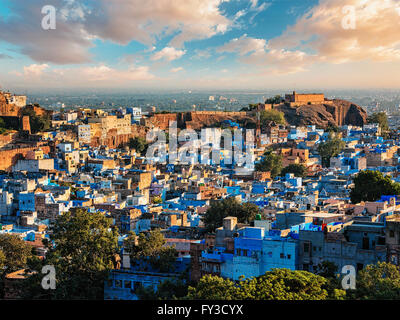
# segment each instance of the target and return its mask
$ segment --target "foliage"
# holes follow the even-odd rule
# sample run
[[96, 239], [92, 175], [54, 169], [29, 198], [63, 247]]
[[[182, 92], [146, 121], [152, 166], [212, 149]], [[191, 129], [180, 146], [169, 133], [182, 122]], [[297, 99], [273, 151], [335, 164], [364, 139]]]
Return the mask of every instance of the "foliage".
[[249, 203], [245, 203], [243, 204], [239, 203], [237, 199], [232, 197], [219, 201], [212, 202], [210, 207], [207, 211], [204, 217], [204, 222], [205, 226], [208, 231], [212, 232], [223, 224], [223, 219], [229, 216], [237, 217], [239, 223], [249, 223], [255, 220], [256, 215], [262, 213], [259, 209], [255, 204]]
[[13, 235], [5, 234], [0, 234], [0, 249], [6, 258], [3, 260], [4, 268], [4, 273], [10, 273], [25, 268], [27, 263], [28, 259], [33, 256], [32, 249], [26, 242], [17, 236]]
[[260, 117], [261, 124], [262, 126], [266, 126], [268, 123], [268, 122], [272, 121], [278, 124], [285, 125], [286, 123], [285, 116], [284, 118], [284, 113], [281, 112], [276, 110], [266, 110], [261, 112]]
[[30, 118], [30, 123], [31, 131], [32, 133], [36, 133], [41, 132], [47, 130], [51, 127], [51, 119], [49, 116], [45, 116], [47, 115], [41, 116], [37, 115], [33, 109], [24, 109], [22, 113], [22, 115], [31, 117]]
[[277, 95], [271, 98], [269, 98], [264, 102], [267, 104], [280, 104], [282, 100], [282, 97], [279, 95]]
[[47, 244], [49, 251], [42, 265], [54, 265], [56, 272], [56, 290], [50, 290], [46, 292], [40, 288], [40, 273], [39, 266], [34, 267], [39, 273], [31, 277], [29, 285], [29, 296], [36, 299], [42, 298], [51, 299], [92, 299], [103, 299], [104, 291], [104, 282], [108, 275], [110, 270], [114, 267], [113, 263], [115, 256], [118, 251], [118, 233], [115, 228], [111, 228], [111, 221], [100, 213], [90, 213], [85, 210], [81, 209], [74, 212], [69, 212], [57, 218], [56, 222], [52, 225], [51, 242]]
[[261, 162], [256, 164], [255, 169], [257, 171], [267, 172], [271, 172], [271, 175], [273, 178], [277, 176], [281, 173], [282, 167], [282, 156], [275, 153], [271, 150], [267, 150], [264, 157]]
[[241, 288], [234, 283], [233, 281], [216, 276], [206, 275], [201, 278], [195, 287], [189, 287], [188, 292], [187, 299], [194, 300], [239, 300], [241, 296]]
[[1, 249], [0, 252], [0, 273], [2, 273], [4, 266], [5, 268], [6, 262], [6, 258], [4, 253]]
[[160, 230], [156, 229], [146, 233], [141, 233], [137, 238], [133, 231], [125, 241], [124, 246], [130, 254], [133, 263], [144, 263], [148, 262], [153, 268], [163, 272], [170, 271], [175, 262], [177, 253], [175, 248], [170, 246], [165, 246], [166, 240]]
[[7, 125], [3, 118], [0, 117], [0, 134], [4, 134], [10, 131], [11, 130], [13, 130], [13, 128], [8, 126]]
[[396, 300], [400, 299], [400, 273], [398, 267], [392, 264], [384, 262], [379, 262], [375, 265], [368, 265], [365, 269], [360, 271], [357, 277], [356, 290], [354, 290], [352, 298], [358, 299], [387, 300]]
[[335, 135], [331, 133], [329, 137], [328, 141], [319, 145], [318, 150], [322, 160], [322, 164], [326, 167], [330, 167], [330, 158], [335, 157], [341, 153], [345, 146], [345, 142], [337, 135]]
[[160, 196], [157, 196], [153, 197], [153, 203], [156, 204], [161, 204], [162, 202], [162, 200]]
[[139, 298], [139, 300], [173, 300], [182, 298], [188, 295], [188, 287], [185, 282], [181, 279], [167, 279], [159, 284], [157, 287], [157, 290], [155, 290], [150, 286], [147, 287], [139, 286], [135, 293]]
[[382, 131], [387, 131], [389, 130], [389, 126], [387, 114], [384, 112], [377, 112], [379, 113], [374, 113], [370, 116], [367, 118], [368, 123], [378, 123]]
[[147, 150], [148, 144], [145, 138], [141, 137], [134, 137], [136, 138], [131, 138], [128, 143], [128, 146], [132, 149], [136, 150], [139, 154], [142, 154]]
[[351, 189], [350, 196], [352, 203], [356, 204], [362, 201], [375, 201], [381, 198], [382, 195], [400, 195], [400, 184], [392, 181], [390, 176], [384, 176], [380, 171], [375, 171], [365, 170], [358, 173], [354, 179], [354, 187]]
[[292, 173], [297, 177], [305, 177], [307, 172], [307, 168], [302, 164], [290, 164], [290, 165], [282, 169], [281, 174], [281, 176], [285, 176], [288, 173]]
[[346, 291], [342, 289], [341, 285], [340, 276], [337, 272], [338, 272], [338, 267], [335, 263], [326, 260], [317, 265], [317, 270], [316, 274], [325, 278], [327, 281], [323, 288], [327, 290], [328, 294], [328, 298], [334, 300], [342, 300], [346, 298]]
[[0, 234], [0, 298], [2, 298], [4, 294], [4, 287], [3, 285], [6, 274], [14, 272], [26, 268], [28, 263], [29, 259], [33, 258], [33, 254], [32, 247], [30, 246], [23, 240], [17, 236], [13, 235], [5, 234]]
[[249, 112], [256, 109], [258, 106], [258, 104], [249, 104], [249, 106], [248, 107], [244, 107], [239, 110], [242, 112]]
[[211, 300], [323, 300], [328, 299], [328, 293], [324, 286], [328, 280], [324, 278], [306, 271], [294, 271], [287, 269], [274, 269], [259, 277], [246, 280], [236, 283], [228, 279], [224, 279], [220, 277], [208, 275], [203, 277], [199, 282], [196, 287], [189, 287], [188, 299]]

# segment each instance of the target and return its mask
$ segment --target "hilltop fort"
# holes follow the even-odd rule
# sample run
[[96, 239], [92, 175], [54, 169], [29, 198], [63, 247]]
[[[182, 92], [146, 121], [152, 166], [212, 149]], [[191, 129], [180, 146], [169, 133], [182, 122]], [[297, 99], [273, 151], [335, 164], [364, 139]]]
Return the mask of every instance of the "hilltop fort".
[[[284, 99], [277, 103], [272, 104], [268, 103], [260, 104], [255, 108], [259, 111], [266, 111], [274, 109], [283, 112], [289, 125], [316, 125], [323, 128], [331, 126], [351, 125], [355, 125], [359, 126], [367, 123], [367, 113], [363, 108], [349, 101], [335, 99], [331, 100], [327, 99], [323, 93], [314, 93], [300, 94], [294, 91], [292, 94], [286, 94]], [[230, 120], [244, 124], [255, 123], [255, 110], [244, 112], [202, 111], [155, 114], [147, 119], [144, 125], [157, 127], [163, 130], [167, 128], [170, 121], [176, 121], [181, 128], [187, 128], [198, 129], [216, 124], [225, 120]]]

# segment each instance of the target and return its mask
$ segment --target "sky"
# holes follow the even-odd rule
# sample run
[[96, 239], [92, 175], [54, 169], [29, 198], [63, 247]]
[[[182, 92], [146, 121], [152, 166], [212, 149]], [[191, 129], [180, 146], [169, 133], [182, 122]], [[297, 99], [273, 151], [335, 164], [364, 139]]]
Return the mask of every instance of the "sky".
[[[345, 89], [400, 88], [400, 0], [80, 0], [0, 0], [0, 88], [25, 90], [51, 88], [75, 89], [79, 88], [160, 89], [238, 89], [243, 90], [328, 88], [333, 89]], [[41, 11], [48, 4], [55, 8], [55, 29], [44, 29], [41, 22], [50, 22], [48, 11]]]

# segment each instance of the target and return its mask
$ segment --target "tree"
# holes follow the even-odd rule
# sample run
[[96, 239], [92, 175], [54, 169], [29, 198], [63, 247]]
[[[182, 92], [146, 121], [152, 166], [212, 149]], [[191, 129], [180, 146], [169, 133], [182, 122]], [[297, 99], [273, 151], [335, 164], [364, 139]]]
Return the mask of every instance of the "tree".
[[325, 167], [329, 167], [330, 165], [330, 158], [335, 157], [341, 153], [345, 146], [345, 142], [337, 135], [334, 135], [331, 131], [328, 141], [319, 145], [318, 150], [319, 153], [321, 157], [322, 163]]
[[5, 269], [6, 262], [6, 258], [4, 253], [1, 249], [0, 251], [0, 273], [2, 273], [3, 269], [4, 267]]
[[346, 291], [342, 289], [340, 277], [338, 273], [338, 266], [334, 263], [330, 261], [325, 260], [318, 264], [316, 274], [325, 278], [327, 281], [323, 288], [327, 290], [329, 299], [337, 300], [341, 300], [345, 299], [346, 295]]
[[247, 296], [248, 299], [257, 300], [324, 300], [328, 298], [328, 294], [327, 290], [323, 288], [327, 281], [325, 278], [306, 271], [283, 269], [273, 269], [272, 271], [268, 271], [262, 276], [248, 280], [242, 285], [242, 289]]
[[267, 172], [271, 172], [271, 175], [273, 178], [277, 176], [281, 173], [282, 167], [282, 156], [277, 154], [271, 150], [267, 150], [261, 162], [256, 164], [255, 169], [257, 171]]
[[290, 164], [290, 165], [282, 169], [281, 174], [281, 176], [285, 176], [288, 173], [292, 173], [297, 177], [305, 177], [307, 172], [307, 168], [302, 164]]
[[[30, 121], [30, 125], [32, 133], [36, 133], [41, 132], [47, 130], [51, 127], [51, 119], [49, 115], [38, 116], [33, 109], [31, 109], [25, 108], [22, 112], [23, 117], [24, 116], [29, 116]], [[35, 106], [39, 107], [41, 106], [37, 105]]]
[[195, 287], [189, 287], [188, 292], [187, 299], [192, 300], [239, 300], [241, 296], [241, 291], [240, 287], [236, 285], [233, 281], [216, 276], [206, 275], [201, 278]]
[[256, 215], [261, 213], [260, 209], [256, 205], [251, 203], [247, 203], [241, 204], [236, 199], [231, 197], [220, 201], [216, 201], [211, 203], [211, 207], [207, 211], [204, 217], [204, 224], [208, 231], [214, 232], [216, 228], [220, 227], [223, 223], [223, 219], [229, 216], [237, 217], [239, 223], [249, 223], [255, 220]]
[[266, 126], [270, 121], [272, 121], [278, 124], [285, 125], [286, 123], [285, 116], [284, 118], [284, 113], [280, 112], [276, 110], [265, 110], [267, 111], [262, 111], [260, 115], [260, 121], [262, 126]]
[[198, 283], [196, 287], [189, 287], [187, 299], [212, 300], [325, 300], [329, 298], [328, 292], [324, 287], [328, 281], [324, 277], [305, 271], [292, 270], [286, 269], [274, 269], [267, 272], [262, 276], [240, 281], [236, 283], [228, 279], [224, 279], [220, 277], [208, 275], [203, 277]]
[[28, 259], [33, 256], [32, 247], [23, 240], [17, 236], [13, 235], [5, 234], [0, 234], [0, 249], [5, 257], [3, 261], [4, 265], [4, 272], [9, 273], [25, 268], [27, 263]]
[[279, 95], [277, 95], [271, 98], [269, 98], [264, 102], [267, 104], [280, 104], [282, 100], [282, 97]]
[[136, 150], [139, 154], [141, 154], [147, 150], [148, 144], [145, 138], [141, 137], [134, 137], [136, 138], [131, 138], [128, 143], [128, 146], [132, 149]]
[[156, 291], [150, 286], [147, 287], [141, 286], [137, 289], [135, 293], [139, 298], [139, 300], [173, 300], [182, 298], [188, 295], [188, 287], [185, 281], [182, 279], [176, 278], [178, 279], [168, 279], [162, 282], [158, 285]]
[[143, 265], [150, 264], [153, 268], [162, 272], [166, 272], [171, 270], [176, 260], [177, 253], [175, 248], [170, 246], [165, 246], [167, 242], [164, 236], [158, 228], [147, 233], [141, 233], [138, 237], [132, 232], [125, 241], [124, 246], [130, 254], [131, 259], [134, 264]]
[[357, 277], [356, 289], [353, 293], [352, 298], [358, 299], [387, 300], [400, 300], [400, 273], [398, 267], [392, 264], [384, 262], [379, 262], [375, 265], [368, 265], [365, 269], [360, 271]]
[[380, 128], [381, 128], [382, 132], [388, 131], [389, 130], [389, 126], [387, 114], [384, 112], [377, 112], [379, 113], [374, 113], [370, 116], [367, 118], [368, 123], [375, 123], [379, 124]]
[[113, 262], [118, 251], [118, 233], [116, 228], [111, 228], [111, 221], [100, 213], [91, 213], [86, 210], [81, 209], [74, 212], [68, 212], [58, 217], [56, 221], [51, 228], [52, 233], [50, 237], [51, 241], [47, 244], [49, 251], [42, 265], [54, 265], [56, 272], [56, 289], [45, 291], [40, 288], [41, 275], [40, 270], [36, 270], [37, 274], [31, 277], [28, 294], [33, 298], [86, 300], [103, 299], [104, 291], [104, 282], [108, 276], [110, 270], [114, 268]]
[[400, 184], [392, 181], [390, 176], [384, 176], [381, 172], [377, 171], [365, 170], [357, 174], [354, 179], [354, 186], [350, 192], [350, 197], [351, 201], [355, 204], [364, 201], [375, 201], [381, 198], [382, 195], [400, 195]]
[[33, 258], [33, 251], [32, 247], [23, 240], [17, 236], [13, 235], [5, 234], [0, 234], [0, 298], [4, 295], [3, 289], [4, 277], [9, 273], [17, 271], [21, 269], [26, 269], [29, 259]]

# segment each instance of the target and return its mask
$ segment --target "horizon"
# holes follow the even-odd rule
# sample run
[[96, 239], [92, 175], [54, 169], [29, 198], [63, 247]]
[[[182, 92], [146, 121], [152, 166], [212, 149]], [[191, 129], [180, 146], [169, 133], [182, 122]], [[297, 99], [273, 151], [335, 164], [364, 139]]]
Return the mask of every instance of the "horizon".
[[[46, 90], [120, 90], [163, 91], [190, 90], [194, 91], [221, 90], [261, 91], [294, 88], [298, 91], [310, 92], [308, 88], [320, 88], [324, 90], [400, 90], [400, 82], [394, 70], [400, 69], [400, 37], [397, 32], [400, 24], [400, 4], [394, 0], [307, 0], [280, 1], [272, 0], [194, 0], [170, 2], [166, 0], [145, 2], [135, 0], [125, 1], [59, 0], [45, 1], [1, 0], [0, 19], [0, 67], [3, 71], [0, 75], [0, 88], [17, 91], [24, 90], [35, 92]], [[51, 11], [44, 9], [49, 3], [55, 9], [53, 29]]]

